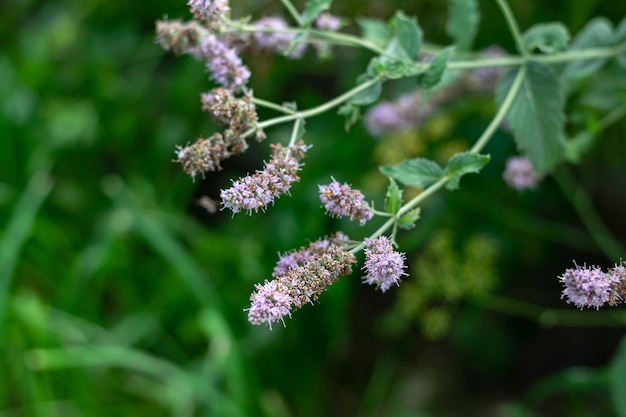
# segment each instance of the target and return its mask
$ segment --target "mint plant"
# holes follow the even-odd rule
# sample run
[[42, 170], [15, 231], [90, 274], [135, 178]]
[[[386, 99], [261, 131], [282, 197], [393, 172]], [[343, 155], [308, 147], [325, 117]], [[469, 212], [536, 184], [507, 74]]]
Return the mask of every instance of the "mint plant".
[[[364, 230], [374, 224], [378, 227], [357, 237], [338, 232], [280, 256], [271, 278], [257, 284], [247, 311], [250, 323], [271, 325], [318, 298], [333, 282], [352, 273], [358, 251], [364, 251], [363, 282], [385, 291], [407, 278], [405, 253], [400, 252], [396, 240], [399, 229], [411, 229], [419, 221], [421, 203], [437, 192], [458, 190], [465, 174], [478, 174], [492, 157], [482, 151], [498, 129], [506, 129], [513, 137], [520, 155], [509, 158], [503, 178], [511, 187], [520, 190], [534, 188], [559, 165], [579, 163], [601, 135], [602, 130], [625, 115], [624, 92], [609, 86], [626, 75], [626, 18], [615, 29], [607, 19], [594, 19], [572, 38], [562, 22], [539, 23], [522, 32], [505, 0], [495, 0], [516, 44], [516, 54], [508, 54], [498, 46], [476, 52], [471, 50], [481, 17], [476, 0], [451, 0], [446, 30], [454, 42], [444, 47], [426, 42], [417, 19], [399, 11], [388, 21], [363, 18], [358, 20], [359, 36], [342, 31], [348, 20], [331, 14], [331, 0], [310, 0], [302, 11], [288, 0], [281, 1], [289, 17], [265, 16], [257, 18], [231, 16], [228, 1], [188, 1], [193, 21], [165, 20], [157, 21], [157, 39], [162, 47], [177, 54], [188, 54], [205, 63], [210, 79], [217, 86], [202, 96], [202, 107], [225, 130], [186, 146], [178, 146], [175, 160], [192, 179], [221, 169], [220, 161], [247, 151], [249, 140], [266, 141], [265, 129], [282, 124], [292, 125], [288, 144], [272, 143], [272, 155], [261, 170], [232, 182], [232, 187], [221, 191], [221, 209], [250, 214], [269, 209], [275, 200], [290, 192], [292, 184], [306, 173], [306, 153], [313, 144], [306, 141], [305, 120], [333, 110], [345, 118], [346, 129], [361, 121], [372, 136], [413, 129], [432, 116], [440, 107], [464, 94], [494, 94], [496, 109], [491, 121], [469, 149], [456, 153], [444, 164], [421, 157], [379, 167], [389, 182], [383, 209], [373, 207], [361, 192], [338, 179], [319, 185], [319, 198], [328, 215], [358, 221]], [[326, 60], [339, 48], [361, 48], [373, 55], [352, 89], [316, 107], [301, 110], [295, 103], [274, 103], [256, 96], [247, 84], [254, 75], [242, 57], [246, 50], [266, 51], [297, 60], [310, 49]], [[625, 267], [617, 265], [606, 274], [596, 267], [569, 268], [559, 279], [565, 286], [562, 296], [579, 308], [619, 304], [626, 295]], [[567, 100], [575, 95], [603, 104], [597, 108], [601, 115], [593, 126], [572, 124], [577, 102]], [[419, 89], [392, 100], [380, 100], [385, 83], [406, 78], [414, 79]], [[608, 255], [618, 259], [623, 253], [621, 245], [610, 239], [599, 243]], [[278, 116], [260, 121], [255, 110], [262, 107], [277, 112]], [[403, 196], [414, 188], [420, 191], [410, 199]], [[600, 77], [609, 83], [597, 85]]]

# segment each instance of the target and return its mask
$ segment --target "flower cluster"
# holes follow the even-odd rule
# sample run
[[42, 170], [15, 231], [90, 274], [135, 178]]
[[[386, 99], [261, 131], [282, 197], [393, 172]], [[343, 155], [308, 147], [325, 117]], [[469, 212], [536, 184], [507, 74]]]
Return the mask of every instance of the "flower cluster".
[[349, 275], [352, 271], [352, 266], [356, 261], [355, 255], [344, 250], [335, 241], [324, 239], [321, 245], [319, 241], [311, 243], [308, 248], [301, 248], [298, 252], [303, 253], [307, 250], [315, 252], [315, 256], [292, 261], [291, 266], [278, 275], [271, 281], [255, 285], [256, 291], [251, 294], [251, 305], [248, 310], [248, 319], [250, 323], [258, 325], [266, 323], [270, 326], [277, 321], [284, 321], [284, 317], [308, 303], [313, 303], [326, 288], [343, 276]]
[[394, 250], [391, 243], [387, 237], [383, 236], [375, 239], [370, 239], [366, 238], [364, 241], [365, 247], [365, 264], [363, 269], [367, 272], [363, 280], [367, 284], [374, 285], [383, 292], [387, 291], [393, 284], [398, 285], [399, 281], [403, 275], [407, 275], [404, 271], [405, 268], [404, 261], [407, 257], [403, 254]]
[[508, 185], [512, 188], [518, 190], [532, 189], [532, 188], [536, 187], [543, 177], [543, 176], [537, 173], [528, 158], [520, 156], [521, 157], [513, 157], [508, 159], [506, 163], [506, 167], [503, 173], [503, 178]]
[[222, 206], [237, 213], [243, 209], [249, 212], [265, 209], [269, 203], [273, 203], [274, 199], [288, 192], [292, 184], [300, 179], [297, 174], [301, 167], [300, 161], [309, 147], [302, 142], [287, 149], [283, 148], [280, 144], [272, 145], [273, 153], [270, 161], [265, 164], [265, 169], [233, 182], [232, 187], [221, 191]]
[[230, 10], [229, 5], [227, 0], [189, 0], [188, 4], [192, 13], [193, 13], [195, 18], [201, 21], [212, 22], [223, 19]]
[[307, 246], [304, 246], [297, 250], [286, 253], [279, 256], [279, 260], [276, 265], [272, 274], [273, 277], [284, 275], [290, 268], [301, 265], [322, 254], [332, 245], [336, 245], [342, 247], [346, 245], [349, 241], [348, 237], [344, 233], [338, 232], [329, 238], [320, 239], [311, 243]]
[[347, 184], [341, 184], [333, 178], [331, 183], [327, 185], [319, 185], [319, 196], [326, 209], [327, 213], [337, 217], [348, 217], [352, 220], [359, 220], [360, 225], [364, 225], [369, 220], [373, 217], [374, 213], [368, 204], [364, 200], [363, 194], [358, 190], [354, 190]]
[[559, 278], [564, 287], [561, 298], [565, 298], [567, 302], [572, 304], [581, 309], [588, 307], [598, 309], [605, 304], [615, 305], [624, 298], [626, 287], [626, 268], [622, 265], [617, 265], [605, 272], [600, 268], [596, 266], [587, 267], [586, 265], [582, 267], [576, 265], [576, 267], [567, 269]]
[[236, 50], [212, 33], [207, 33], [200, 38], [197, 45], [189, 50], [189, 53], [198, 59], [206, 62], [211, 79], [229, 90], [238, 91], [244, 89], [248, 82], [251, 75], [250, 71], [243, 63]]
[[208, 111], [216, 122], [229, 126], [229, 128], [238, 133], [243, 133], [256, 125], [258, 118], [255, 105], [251, 101], [251, 97], [248, 93], [241, 98], [236, 98], [229, 89], [223, 88], [216, 88], [207, 93], [203, 93], [201, 97], [203, 111]]

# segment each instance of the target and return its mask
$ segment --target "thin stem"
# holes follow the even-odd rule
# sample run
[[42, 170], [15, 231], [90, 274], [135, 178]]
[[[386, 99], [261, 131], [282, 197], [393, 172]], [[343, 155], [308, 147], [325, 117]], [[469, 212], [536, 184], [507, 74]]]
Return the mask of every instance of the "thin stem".
[[301, 130], [301, 126], [303, 122], [301, 118], [299, 118], [295, 121], [291, 136], [290, 141], [287, 147], [290, 148], [295, 145], [295, 144], [299, 138], [299, 134]]
[[577, 185], [575, 180], [571, 172], [565, 167], [560, 168], [552, 173], [556, 183], [566, 197], [572, 205], [586, 228], [600, 249], [611, 259], [616, 260], [624, 257], [626, 252], [620, 243], [614, 238], [593, 206], [591, 200], [585, 191]]
[[296, 112], [295, 110], [285, 107], [275, 103], [254, 97], [252, 97], [252, 102], [257, 105], [284, 113], [289, 114], [295, 114]]
[[[261, 122], [257, 125], [257, 129], [261, 129], [278, 124], [287, 122], [298, 119], [305, 119], [325, 112], [332, 108], [337, 106], [381, 81], [380, 76], [366, 81], [341, 95], [319, 106], [303, 111], [283, 116], [281, 116]], [[243, 137], [250, 135], [253, 130], [244, 133]]]
[[281, 1], [283, 5], [289, 12], [298, 24], [300, 26], [302, 26], [302, 20], [301, 16], [296, 8], [290, 0], [281, 0]]
[[496, 129], [500, 126], [502, 121], [506, 115], [514, 100], [522, 84], [522, 82], [526, 74], [526, 67], [522, 66], [519, 70], [505, 98], [501, 106], [489, 125], [485, 130], [481, 136], [470, 150], [471, 153], [477, 153], [481, 151], [491, 138]]
[[503, 14], [508, 25], [512, 35], [516, 43], [519, 53], [526, 59], [528, 55], [528, 52], [524, 45], [519, 27], [511, 10], [508, 4], [505, 0], [496, 0], [497, 5], [499, 6]]

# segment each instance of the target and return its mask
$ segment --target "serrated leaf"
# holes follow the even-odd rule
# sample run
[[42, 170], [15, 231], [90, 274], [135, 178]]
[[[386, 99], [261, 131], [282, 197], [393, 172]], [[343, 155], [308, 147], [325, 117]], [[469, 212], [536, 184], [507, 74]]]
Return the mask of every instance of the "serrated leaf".
[[539, 24], [534, 25], [525, 32], [522, 37], [523, 42], [529, 52], [530, 51], [537, 49], [546, 54], [551, 54], [566, 50], [570, 39], [569, 31], [561, 22], [552, 22], [551, 23]]
[[392, 28], [394, 37], [397, 41], [398, 45], [402, 48], [410, 60], [417, 60], [421, 46], [422, 40], [422, 32], [417, 22], [416, 18], [405, 15], [402, 11], [397, 11], [390, 23]]
[[420, 208], [415, 208], [399, 218], [397, 222], [398, 226], [402, 228], [407, 229], [412, 228], [420, 217], [420, 212], [421, 212]]
[[391, 38], [391, 32], [387, 23], [381, 20], [376, 19], [360, 18], [356, 20], [361, 29], [361, 36], [363, 39], [380, 47], [385, 47], [389, 42]]
[[[617, 44], [622, 44], [626, 43], [626, 18], [624, 18], [615, 30], [614, 37], [614, 42]], [[626, 49], [623, 49], [621, 53], [616, 56], [616, 60], [621, 67], [626, 69]]]
[[[381, 93], [382, 89], [382, 82], [378, 81], [367, 89], [362, 91], [354, 96], [349, 100], [349, 103], [359, 105], [367, 105], [373, 103], [377, 101]], [[367, 80], [367, 77], [360, 77], [358, 81], [361, 83]]]
[[315, 20], [323, 12], [329, 9], [333, 0], [309, 0], [306, 5], [304, 10], [301, 16], [301, 21], [302, 25], [307, 25]]
[[[612, 23], [604, 18], [595, 18], [588, 23], [574, 38], [571, 43], [568, 51], [573, 52], [584, 49], [609, 46], [613, 43]], [[592, 59], [571, 61], [567, 63], [562, 72], [562, 77], [569, 80], [573, 79], [582, 78], [591, 74], [604, 65], [607, 60], [606, 58], [596, 58]]]
[[[517, 146], [521, 152], [527, 156], [537, 171], [542, 172], [550, 169], [564, 158], [563, 133], [564, 118], [563, 113], [564, 100], [556, 78], [550, 68], [540, 62], [530, 61], [527, 65], [527, 69], [520, 88], [515, 96], [506, 118], [512, 129]], [[519, 69], [508, 71], [501, 80], [496, 90], [496, 102], [501, 105], [511, 87]]]
[[610, 398], [613, 407], [612, 407], [618, 417], [626, 417], [626, 378], [623, 377], [626, 375], [626, 336], [621, 341], [617, 350], [608, 368], [608, 386]]
[[400, 208], [402, 204], [402, 190], [398, 186], [396, 182], [391, 178], [389, 178], [390, 182], [385, 197], [385, 210], [390, 213], [396, 214]]
[[396, 165], [388, 165], [380, 167], [380, 171], [386, 176], [394, 179], [402, 184], [418, 188], [425, 188], [444, 177], [445, 173], [443, 169], [434, 161], [423, 158], [408, 159]]
[[423, 88], [430, 89], [437, 85], [441, 80], [447, 66], [448, 61], [454, 50], [454, 47], [447, 47], [435, 55], [427, 69], [418, 78], [418, 85]]
[[458, 189], [460, 180], [463, 175], [470, 173], [477, 173], [490, 161], [490, 156], [467, 152], [455, 154], [449, 161], [445, 169], [445, 174], [449, 179], [445, 187], [450, 190]]
[[470, 50], [477, 31], [480, 20], [480, 15], [477, 2], [476, 0], [451, 0], [449, 4], [449, 9], [448, 18], [446, 26], [446, 33], [451, 36], [458, 48], [464, 50]]

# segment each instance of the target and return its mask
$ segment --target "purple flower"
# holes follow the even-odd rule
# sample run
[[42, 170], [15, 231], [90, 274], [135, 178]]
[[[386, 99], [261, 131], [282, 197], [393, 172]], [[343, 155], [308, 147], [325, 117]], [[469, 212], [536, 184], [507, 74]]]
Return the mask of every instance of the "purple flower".
[[354, 190], [347, 184], [341, 184], [333, 178], [332, 182], [328, 185], [319, 185], [319, 192], [320, 199], [325, 207], [327, 212], [337, 217], [348, 217], [352, 220], [359, 220], [360, 225], [363, 225], [375, 215], [368, 204], [364, 201], [364, 197], [359, 190]]
[[218, 122], [227, 125], [234, 131], [239, 133], [243, 133], [250, 128], [256, 125], [258, 118], [256, 111], [256, 107], [251, 101], [251, 96], [246, 94], [241, 98], [236, 98], [230, 90], [221, 87], [214, 89], [207, 93], [201, 94], [202, 109], [210, 113], [213, 118]]
[[576, 264], [576, 268], [570, 268], [565, 271], [563, 275], [559, 276], [559, 279], [565, 287], [560, 298], [565, 298], [567, 302], [572, 304], [581, 309], [585, 307], [594, 307], [597, 309], [605, 304], [615, 300], [617, 298], [616, 289], [620, 282], [619, 274], [615, 273], [606, 273], [596, 266], [589, 267], [585, 266], [581, 267]]
[[[482, 67], [474, 70], [472, 76], [472, 87], [476, 90], [489, 92], [495, 89], [497, 83], [505, 71], [504, 67], [491, 66], [489, 67]], [[505, 57], [508, 53], [498, 46], [491, 46], [481, 51], [482, 57], [493, 58]]]
[[341, 25], [341, 20], [338, 16], [334, 16], [327, 12], [323, 12], [315, 21], [315, 25], [318, 29], [325, 30], [336, 31], [340, 29]]
[[212, 22], [224, 18], [226, 13], [230, 11], [229, 7], [228, 0], [189, 0], [188, 3], [191, 11], [197, 20], [207, 21]]
[[273, 277], [283, 275], [291, 268], [301, 266], [312, 259], [322, 254], [333, 244], [341, 247], [350, 241], [347, 236], [340, 232], [338, 232], [327, 240], [326, 238], [315, 241], [311, 243], [307, 246], [303, 246], [299, 249], [279, 256], [279, 260], [276, 265], [272, 274]]
[[402, 253], [395, 251], [387, 237], [383, 236], [375, 239], [370, 239], [366, 238], [364, 241], [365, 245], [365, 263], [363, 269], [367, 272], [363, 280], [367, 284], [374, 285], [383, 292], [387, 291], [393, 283], [398, 285], [399, 281], [403, 275], [407, 275], [404, 271], [405, 266], [404, 263], [406, 256]]
[[182, 164], [184, 171], [194, 179], [197, 174], [204, 175], [205, 172], [220, 170], [220, 161], [228, 158], [231, 154], [226, 143], [224, 142], [223, 137], [220, 133], [216, 133], [207, 139], [200, 138], [192, 145], [183, 147], [177, 146], [176, 154], [177, 158], [174, 162]]
[[404, 95], [393, 101], [382, 101], [371, 107], [364, 115], [364, 124], [370, 135], [378, 137], [391, 133], [406, 131], [418, 125], [428, 118], [433, 112], [433, 107], [425, 103], [421, 93], [419, 91], [414, 93]]
[[528, 158], [524, 157], [512, 157], [507, 160], [505, 170], [503, 174], [503, 177], [506, 183], [513, 189], [520, 190], [530, 189], [536, 187], [543, 177], [542, 175], [537, 174]]
[[319, 295], [342, 276], [349, 275], [352, 271], [352, 264], [356, 262], [356, 258], [352, 253], [345, 251], [338, 245], [331, 242], [324, 249], [319, 251], [316, 256], [295, 264], [271, 281], [267, 281], [262, 285], [258, 284], [255, 286], [256, 290], [251, 296], [251, 306], [248, 310], [248, 320], [253, 324], [267, 323], [271, 327], [272, 323], [280, 320], [284, 322], [284, 317], [291, 314], [291, 312], [300, 308], [307, 303], [312, 303], [317, 300]]
[[243, 89], [246, 85], [251, 75], [250, 71], [242, 62], [235, 49], [230, 48], [226, 43], [219, 39], [212, 33], [208, 33], [200, 39], [199, 44], [194, 48], [190, 49], [190, 53], [198, 59], [203, 60], [207, 63], [207, 68], [211, 75], [210, 78], [229, 90], [237, 91]]
[[302, 142], [286, 150], [279, 144], [273, 146], [274, 150], [270, 161], [265, 164], [265, 169], [254, 174], [242, 178], [234, 182], [232, 187], [221, 191], [221, 196], [223, 207], [228, 208], [235, 213], [245, 209], [249, 214], [253, 211], [266, 208], [269, 203], [273, 203], [274, 199], [288, 192], [292, 183], [299, 180], [297, 173], [301, 167], [300, 160], [308, 149]]
[[[266, 28], [276, 30], [278, 32], [270, 32], [260, 31], [253, 34], [254, 39], [259, 48], [272, 50], [280, 54], [284, 54], [288, 51], [291, 44], [296, 38], [298, 34], [291, 32], [283, 32], [290, 28], [285, 20], [279, 17], [263, 17], [253, 24], [260, 28]], [[287, 57], [296, 59], [301, 58], [305, 51], [307, 45], [305, 42], [301, 42], [291, 51]]]

